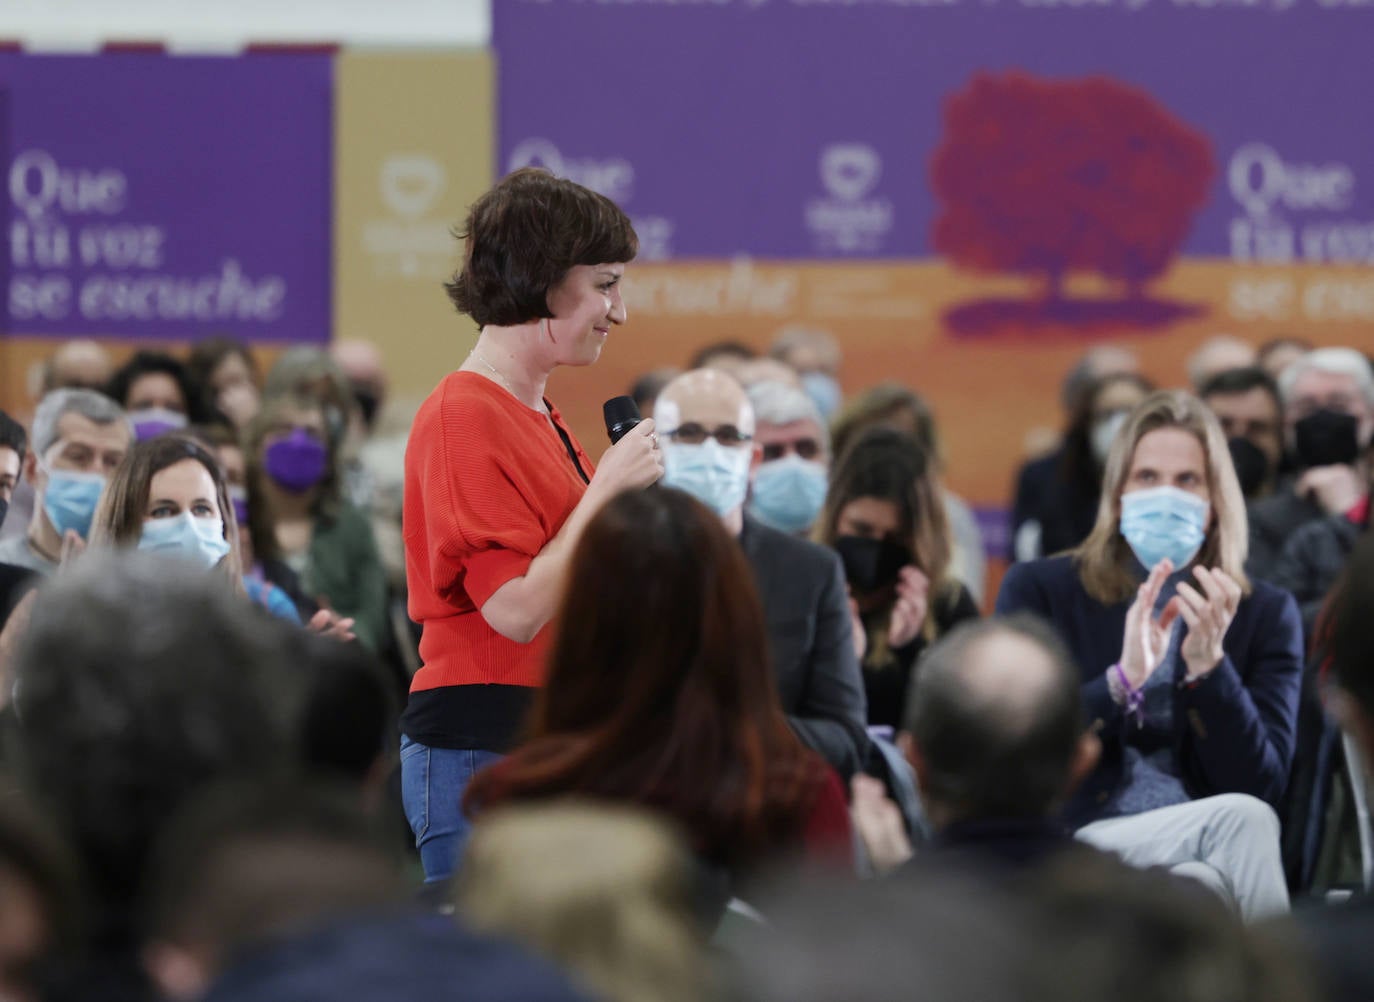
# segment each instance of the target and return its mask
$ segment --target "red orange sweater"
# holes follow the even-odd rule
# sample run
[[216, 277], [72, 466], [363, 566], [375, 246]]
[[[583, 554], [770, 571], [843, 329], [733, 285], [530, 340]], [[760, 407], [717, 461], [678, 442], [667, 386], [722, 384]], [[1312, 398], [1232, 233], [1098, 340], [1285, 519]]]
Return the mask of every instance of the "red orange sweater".
[[403, 521], [410, 616], [424, 628], [420, 649], [423, 665], [412, 681], [412, 704], [417, 693], [449, 686], [493, 685], [529, 687], [541, 685], [548, 637], [546, 627], [528, 644], [515, 643], [492, 630], [478, 610], [502, 585], [519, 576], [559, 529], [582, 497], [594, 466], [550, 404], [550, 419], [524, 406], [505, 389], [478, 374], [460, 371], [448, 375], [423, 404], [413, 425], [406, 452]]

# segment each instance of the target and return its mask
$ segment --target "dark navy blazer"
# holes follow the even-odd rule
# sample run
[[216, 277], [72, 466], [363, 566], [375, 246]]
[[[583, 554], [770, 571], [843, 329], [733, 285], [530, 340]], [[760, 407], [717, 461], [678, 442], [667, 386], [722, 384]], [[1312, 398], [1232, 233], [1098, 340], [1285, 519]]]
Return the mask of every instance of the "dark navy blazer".
[[[1225, 793], [1248, 793], [1276, 806], [1284, 791], [1292, 763], [1303, 658], [1301, 621], [1291, 594], [1255, 580], [1250, 595], [1243, 599], [1223, 641], [1224, 657], [1220, 665], [1195, 686], [1174, 686], [1174, 769], [1193, 798]], [[1102, 760], [1065, 809], [1066, 820], [1076, 827], [1094, 820], [1124, 782], [1124, 739], [1129, 721], [1110, 696], [1105, 671], [1120, 658], [1129, 601], [1105, 606], [1087, 594], [1071, 556], [1061, 556], [1011, 566], [996, 601], [996, 613], [1029, 612], [1045, 618], [1064, 639], [1080, 670], [1086, 714], [1098, 729], [1103, 745]], [[1179, 657], [1175, 677], [1181, 681], [1187, 668]]]

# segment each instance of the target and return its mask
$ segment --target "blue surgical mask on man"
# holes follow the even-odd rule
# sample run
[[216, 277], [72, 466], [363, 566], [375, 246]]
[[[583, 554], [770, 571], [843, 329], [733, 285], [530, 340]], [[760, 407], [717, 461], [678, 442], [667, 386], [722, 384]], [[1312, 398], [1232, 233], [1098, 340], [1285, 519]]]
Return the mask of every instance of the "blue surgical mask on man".
[[1205, 540], [1210, 509], [1209, 503], [1196, 495], [1171, 486], [1163, 486], [1130, 492], [1121, 496], [1120, 532], [1141, 564], [1150, 571], [1163, 559], [1170, 559], [1175, 570], [1181, 570], [1193, 560]]
[[747, 493], [752, 450], [747, 447], [723, 447], [712, 437], [698, 444], [663, 442], [664, 469], [663, 484], [687, 492], [722, 516], [741, 505]]
[[199, 518], [187, 512], [172, 518], [150, 519], [144, 522], [138, 549], [180, 558], [207, 569], [214, 568], [230, 551], [230, 545], [224, 538], [223, 520], [219, 518]]
[[47, 483], [43, 493], [43, 509], [58, 535], [65, 536], [68, 531], [75, 531], [83, 540], [88, 536], [96, 508], [106, 483], [103, 474], [50, 469], [45, 468]]
[[800, 533], [810, 528], [818, 516], [825, 499], [828, 483], [827, 468], [821, 463], [804, 459], [794, 454], [763, 463], [755, 472], [748, 508], [749, 514], [766, 525], [790, 534]]
[[821, 371], [813, 371], [802, 374], [800, 378], [803, 390], [816, 406], [827, 423], [839, 408], [842, 401], [842, 391], [838, 382], [833, 376]]

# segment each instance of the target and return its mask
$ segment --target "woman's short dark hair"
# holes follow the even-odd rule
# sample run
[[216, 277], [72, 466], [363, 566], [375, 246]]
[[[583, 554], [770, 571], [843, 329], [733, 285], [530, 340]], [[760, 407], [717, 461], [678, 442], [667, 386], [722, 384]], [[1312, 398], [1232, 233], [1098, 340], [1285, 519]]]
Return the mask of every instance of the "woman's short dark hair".
[[138, 351], [112, 375], [106, 393], [122, 407], [128, 408], [128, 396], [135, 383], [144, 376], [154, 374], [166, 375], [175, 382], [183, 399], [187, 414], [193, 421], [200, 417], [200, 399], [186, 367], [177, 358], [162, 352]]
[[637, 255], [638, 238], [628, 217], [616, 204], [601, 194], [537, 168], [523, 168], [508, 175], [472, 205], [459, 237], [465, 241], [463, 265], [445, 287], [459, 312], [469, 315], [480, 326], [513, 326], [553, 316], [546, 298], [574, 266], [629, 262]]
[[763, 611], [746, 557], [715, 514], [685, 493], [665, 487], [620, 494], [589, 523], [573, 554], [545, 686], [536, 694], [527, 741], [503, 761], [476, 776], [467, 790], [466, 805], [484, 809], [500, 803], [574, 795], [641, 804], [680, 822], [703, 857], [728, 866], [748, 866], [764, 856], [794, 847], [826, 775], [824, 761], [801, 745], [785, 719], [772, 675]]
[[210, 388], [213, 374], [227, 358], [236, 356], [242, 359], [253, 378], [255, 384], [261, 382], [256, 362], [246, 343], [239, 339], [225, 335], [216, 335], [201, 340], [192, 345], [185, 368], [192, 380], [208, 399], [214, 395]]

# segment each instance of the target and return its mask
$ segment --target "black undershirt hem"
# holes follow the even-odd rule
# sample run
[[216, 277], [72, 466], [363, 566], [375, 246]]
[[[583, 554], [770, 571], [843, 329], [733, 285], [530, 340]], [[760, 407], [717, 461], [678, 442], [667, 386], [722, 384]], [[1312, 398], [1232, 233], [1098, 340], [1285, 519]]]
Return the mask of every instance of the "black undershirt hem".
[[536, 692], [532, 687], [495, 684], [470, 684], [435, 688], [411, 693], [400, 722], [401, 732], [416, 743], [435, 748], [484, 750], [504, 753], [516, 743]]

